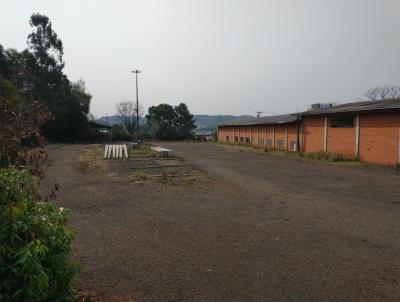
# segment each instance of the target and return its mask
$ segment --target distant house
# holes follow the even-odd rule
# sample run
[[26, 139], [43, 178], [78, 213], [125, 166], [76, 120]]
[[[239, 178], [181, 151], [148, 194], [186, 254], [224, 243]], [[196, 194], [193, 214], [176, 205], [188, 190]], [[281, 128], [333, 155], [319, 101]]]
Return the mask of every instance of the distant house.
[[400, 165], [400, 99], [391, 99], [393, 100], [354, 102], [335, 106], [328, 104], [314, 104], [310, 110], [302, 113], [267, 117], [239, 119], [224, 123], [218, 126], [218, 141], [223, 142], [244, 143], [291, 151], [315, 152], [322, 151], [333, 153], [338, 153], [350, 156], [357, 156], [363, 161], [391, 165]]
[[194, 136], [195, 140], [202, 141], [215, 141], [216, 137], [216, 132], [214, 131], [210, 131], [206, 132], [198, 132], [194, 134]]
[[102, 142], [111, 140], [111, 126], [107, 126], [100, 123], [94, 121], [90, 121], [89, 123], [90, 133], [89, 137], [91, 141], [96, 142]]

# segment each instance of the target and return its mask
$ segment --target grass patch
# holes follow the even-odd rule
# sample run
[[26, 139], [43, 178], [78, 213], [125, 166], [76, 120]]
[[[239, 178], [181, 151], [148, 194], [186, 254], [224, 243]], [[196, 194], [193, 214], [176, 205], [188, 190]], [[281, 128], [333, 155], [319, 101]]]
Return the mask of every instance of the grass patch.
[[331, 153], [324, 151], [320, 151], [318, 152], [308, 152], [310, 153], [299, 152], [297, 153], [299, 157], [302, 157], [314, 160], [322, 160], [332, 162], [359, 162], [359, 157], [357, 156], [348, 156], [338, 153]]
[[82, 150], [78, 160], [79, 167], [83, 172], [90, 173], [102, 174], [105, 170], [105, 165], [103, 157], [102, 148], [100, 147], [89, 147]]
[[240, 152], [248, 151], [257, 153], [283, 157], [299, 160], [305, 159], [319, 161], [325, 161], [335, 163], [359, 163], [360, 161], [359, 156], [348, 156], [338, 153], [332, 153], [324, 151], [314, 152], [295, 152], [284, 150], [275, 149], [262, 146], [256, 146], [248, 144], [238, 143], [218, 143], [216, 144], [223, 145], [238, 148]]
[[156, 153], [152, 150], [150, 145], [142, 143], [143, 144], [139, 144], [139, 147], [135, 149], [131, 148], [128, 149], [129, 158], [130, 157], [145, 156], [155, 157], [156, 155]]
[[166, 184], [166, 182], [167, 184], [169, 180], [168, 173], [168, 169], [166, 168], [164, 168], [162, 169], [161, 182]]
[[150, 180], [150, 175], [147, 173], [143, 171], [137, 171], [128, 176], [127, 180], [131, 183], [144, 182], [148, 182], [146, 181]]

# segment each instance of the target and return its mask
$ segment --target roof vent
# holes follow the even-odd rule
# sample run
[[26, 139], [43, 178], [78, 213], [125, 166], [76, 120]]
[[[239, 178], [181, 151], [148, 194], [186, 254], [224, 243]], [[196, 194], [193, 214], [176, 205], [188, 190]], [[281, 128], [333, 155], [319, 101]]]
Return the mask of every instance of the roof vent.
[[311, 105], [311, 109], [321, 109], [330, 108], [334, 105], [331, 103], [316, 103]]

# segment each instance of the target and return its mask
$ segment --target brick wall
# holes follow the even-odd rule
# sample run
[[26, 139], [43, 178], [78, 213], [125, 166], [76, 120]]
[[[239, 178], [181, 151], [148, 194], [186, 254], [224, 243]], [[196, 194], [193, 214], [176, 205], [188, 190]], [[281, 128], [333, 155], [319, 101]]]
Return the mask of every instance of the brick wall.
[[[280, 125], [275, 127], [275, 149], [279, 149], [284, 150], [286, 149], [286, 126], [280, 126]], [[283, 142], [282, 146], [280, 146], [278, 141], [283, 141]]]
[[324, 150], [324, 141], [325, 117], [305, 117], [303, 120], [303, 138], [302, 151], [307, 152], [316, 152]]
[[[271, 148], [273, 147], [273, 127], [267, 127], [267, 133], [266, 137], [267, 137], [266, 143], [266, 147]], [[267, 141], [270, 140], [272, 141], [271, 146], [267, 145]]]
[[360, 154], [360, 159], [364, 161], [379, 163], [381, 164], [394, 165], [398, 162], [400, 121], [400, 112], [395, 113], [369, 114], [360, 115], [360, 144], [359, 148]]
[[258, 145], [258, 141], [257, 132], [258, 127], [251, 127], [251, 143], [254, 145]]
[[[363, 161], [388, 165], [394, 165], [398, 163], [399, 159], [400, 116], [400, 112], [394, 113], [378, 113], [360, 114], [360, 122], [359, 153], [360, 159]], [[330, 128], [330, 118], [328, 118], [327, 139], [327, 151], [333, 153], [339, 153], [352, 156], [356, 154], [356, 124], [354, 115], [353, 120], [353, 128]], [[324, 141], [325, 117], [305, 117], [303, 121], [303, 143], [302, 150], [306, 152], [315, 152], [324, 150]]]
[[[240, 143], [240, 137], [246, 138], [251, 138], [251, 145], [259, 145], [259, 139], [264, 139], [264, 146], [267, 146], [267, 140], [273, 140], [273, 130], [275, 127], [275, 148], [280, 149], [286, 150], [290, 150], [290, 143], [297, 141], [297, 126], [293, 125], [285, 126], [287, 125], [266, 126], [260, 126], [243, 126], [229, 127], [227, 126], [219, 127], [218, 136], [218, 141], [222, 142], [226, 142], [226, 136], [229, 136], [229, 141], [234, 143], [234, 136], [238, 136], [239, 141]], [[281, 148], [278, 147], [278, 140], [283, 140], [283, 147]], [[286, 127], [289, 134], [286, 137]]]
[[[393, 113], [380, 113], [360, 114], [360, 121], [359, 154], [362, 161], [391, 165], [397, 164], [399, 159], [400, 116], [400, 111]], [[252, 145], [258, 145], [260, 138], [264, 139], [264, 145], [267, 146], [267, 141], [273, 139], [273, 128], [275, 128], [275, 147], [278, 148], [277, 140], [284, 140], [284, 145], [282, 149], [291, 150], [291, 142], [297, 142], [297, 125], [276, 125], [274, 126], [239, 126], [235, 127], [235, 135], [232, 127], [219, 127], [218, 136], [218, 140], [222, 142], [226, 141], [226, 136], [229, 136], [229, 141], [234, 142], [234, 136], [246, 138], [251, 138]], [[352, 128], [330, 128], [330, 118], [328, 118], [327, 137], [327, 151], [333, 153], [339, 153], [347, 155], [356, 155], [356, 124], [354, 115]], [[302, 151], [307, 152], [316, 152], [324, 150], [325, 121], [325, 117], [305, 117], [303, 120], [303, 133], [301, 134], [302, 144]], [[286, 138], [286, 126], [288, 130], [287, 141]], [[256, 134], [258, 129], [259, 135]]]
[[355, 154], [356, 128], [355, 117], [353, 117], [353, 128], [334, 128], [330, 127], [331, 118], [328, 118], [327, 138], [327, 151], [331, 153], [339, 153], [345, 155], [352, 156], [356, 155]]
[[297, 143], [297, 126], [289, 126], [288, 129], [288, 145], [287, 143], [288, 149], [286, 150], [293, 151], [291, 147], [291, 142]]
[[220, 142], [224, 142], [225, 140], [225, 138], [227, 134], [227, 127], [219, 127], [218, 130], [218, 141]]

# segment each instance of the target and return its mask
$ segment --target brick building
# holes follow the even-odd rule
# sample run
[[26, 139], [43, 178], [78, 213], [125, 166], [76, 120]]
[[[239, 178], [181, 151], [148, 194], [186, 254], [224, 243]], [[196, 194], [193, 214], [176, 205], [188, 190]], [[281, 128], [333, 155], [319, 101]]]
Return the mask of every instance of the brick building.
[[301, 150], [307, 152], [324, 151], [354, 156], [359, 156], [362, 161], [372, 162], [389, 165], [395, 165], [400, 163], [400, 100], [372, 101], [351, 103], [325, 108], [315, 108], [301, 114], [302, 123]]
[[279, 149], [295, 151], [297, 147], [304, 152], [313, 152], [324, 151], [343, 154], [349, 156], [359, 156], [362, 161], [391, 165], [400, 164], [400, 100], [386, 100], [384, 101], [370, 101], [351, 103], [334, 106], [327, 106], [313, 105], [312, 109], [298, 114], [257, 118], [253, 117], [234, 121], [223, 124], [218, 127], [218, 142], [239, 142]]
[[239, 119], [227, 122], [218, 126], [218, 142], [227, 142], [242, 143], [265, 146], [270, 148], [286, 150], [295, 150], [297, 145], [298, 129], [298, 118], [294, 115], [279, 115], [281, 116], [259, 117], [260, 118], [251, 117]]

